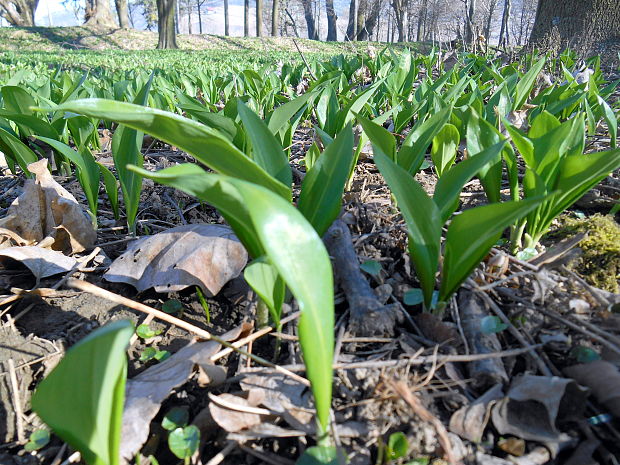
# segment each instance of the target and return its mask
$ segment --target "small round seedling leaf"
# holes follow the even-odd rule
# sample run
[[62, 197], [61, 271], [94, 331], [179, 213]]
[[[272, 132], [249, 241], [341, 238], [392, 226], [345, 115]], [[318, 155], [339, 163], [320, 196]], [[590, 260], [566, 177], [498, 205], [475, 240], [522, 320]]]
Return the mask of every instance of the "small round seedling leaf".
[[508, 325], [502, 322], [500, 318], [496, 316], [485, 316], [481, 321], [481, 331], [485, 334], [491, 334], [498, 333], [506, 329]]
[[580, 363], [587, 363], [601, 359], [600, 355], [594, 350], [588, 347], [584, 346], [577, 346], [571, 350], [571, 355]]
[[162, 421], [162, 427], [167, 430], [170, 431], [174, 430], [178, 428], [182, 428], [186, 426], [188, 422], [189, 418], [189, 413], [187, 407], [174, 407], [167, 412]]
[[516, 254], [516, 258], [523, 261], [527, 261], [533, 258], [538, 255], [538, 251], [533, 247], [523, 249]]
[[25, 450], [30, 452], [38, 450], [42, 448], [49, 443], [50, 438], [50, 434], [48, 430], [44, 429], [36, 429], [30, 436], [28, 443], [24, 447]]
[[198, 447], [200, 439], [200, 431], [196, 426], [191, 425], [183, 428], [177, 428], [169, 434], [168, 443], [170, 449], [174, 455], [180, 459], [190, 458], [196, 451]]
[[377, 261], [373, 260], [367, 260], [360, 265], [360, 268], [365, 272], [373, 276], [377, 276], [381, 273], [382, 268], [381, 264]]
[[149, 339], [154, 337], [162, 333], [162, 330], [156, 330], [158, 331], [153, 330], [146, 324], [142, 324], [137, 327], [136, 332], [136, 333], [140, 338], [145, 339]]
[[395, 460], [406, 456], [408, 451], [409, 445], [408, 441], [404, 433], [400, 432], [395, 433], [391, 434], [388, 440], [388, 458], [391, 460]]
[[160, 362], [161, 362], [167, 359], [171, 356], [171, 353], [169, 351], [163, 350], [165, 351], [157, 351], [153, 358]]
[[183, 306], [181, 302], [177, 299], [170, 299], [166, 301], [165, 301], [162, 307], [162, 311], [169, 314], [175, 314], [179, 312], [183, 309]]
[[147, 347], [142, 352], [139, 360], [143, 362], [146, 362], [152, 359], [156, 356], [157, 352], [156, 348], [151, 347]]
[[422, 290], [418, 288], [414, 288], [409, 290], [404, 293], [403, 299], [405, 304], [409, 306], [419, 305], [423, 302], [424, 298]]

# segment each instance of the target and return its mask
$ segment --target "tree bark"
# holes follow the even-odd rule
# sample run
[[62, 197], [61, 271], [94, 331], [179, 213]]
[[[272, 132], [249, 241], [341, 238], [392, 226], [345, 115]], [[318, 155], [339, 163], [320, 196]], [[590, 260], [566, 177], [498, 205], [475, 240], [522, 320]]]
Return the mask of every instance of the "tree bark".
[[468, 44], [473, 44], [476, 38], [474, 28], [475, 18], [476, 4], [476, 0], [467, 0], [466, 5], [466, 34], [465, 39]]
[[398, 42], [405, 42], [407, 34], [408, 28], [408, 0], [392, 0], [391, 4], [394, 11], [395, 21], [398, 32]]
[[355, 40], [357, 33], [357, 0], [350, 0], [349, 13], [348, 23], [347, 27], [346, 36], [346, 40], [351, 41]]
[[157, 0], [158, 18], [158, 29], [159, 39], [157, 49], [175, 49], [179, 47], [176, 42], [175, 21], [175, 14], [176, 4], [175, 0]]
[[426, 34], [426, 25], [428, 0], [423, 0], [419, 14], [418, 20], [417, 31], [417, 36], [416, 40], [419, 42], [423, 41]]
[[493, 16], [494, 13], [497, 5], [497, 0], [491, 0], [489, 4], [489, 6], [487, 18], [486, 23], [484, 29], [484, 35], [488, 42], [488, 40], [491, 34], [491, 27]]
[[327, 41], [337, 41], [337, 18], [334, 7], [334, 0], [326, 0], [327, 27]]
[[250, 18], [249, 20], [250, 12], [250, 4], [249, 0], [244, 0], [244, 37], [249, 37], [249, 24]]
[[188, 22], [188, 34], [192, 35], [191, 34], [193, 33], [192, 26], [192, 7], [191, 0], [188, 0], [187, 2]]
[[506, 47], [509, 42], [509, 29], [511, 6], [511, 0], [505, 0], [499, 38], [498, 45]]
[[[197, 10], [199, 25], [199, 34], [202, 34], [203, 32], [202, 18], [201, 11], [202, 3], [198, 0], [196, 6], [197, 4]], [[227, 0], [225, 0], [225, 6], [226, 7]], [[225, 8], [225, 12], [226, 12], [226, 8]]]
[[228, 0], [224, 0], [224, 33], [225, 37], [230, 35], [229, 28], [229, 4]]
[[0, 0], [0, 12], [3, 11], [5, 19], [13, 26], [26, 27], [31, 27], [35, 25], [35, 12], [39, 2], [39, 0]]
[[274, 38], [278, 36], [278, 29], [280, 22], [280, 0], [273, 0], [272, 5], [272, 15], [271, 34]]
[[127, 30], [130, 26], [129, 22], [128, 1], [126, 0], [115, 0], [115, 4], [119, 22], [120, 27]]
[[308, 38], [312, 40], [319, 40], [318, 33], [316, 26], [313, 9], [313, 4], [312, 0], [302, 0], [302, 4], [304, 11], [304, 16], [306, 21], [308, 33]]
[[620, 41], [620, 7], [617, 0], [566, 0], [562, 1], [548, 0], [539, 0], [534, 24], [529, 41], [529, 46], [551, 51], [559, 51], [568, 47], [573, 48], [583, 55], [597, 52], [599, 47], [608, 42]]
[[256, 36], [260, 38], [263, 34], [263, 26], [262, 22], [263, 10], [263, 0], [256, 0]]
[[115, 27], [117, 26], [109, 6], [109, 0], [86, 0], [85, 13], [85, 26], [104, 27]]

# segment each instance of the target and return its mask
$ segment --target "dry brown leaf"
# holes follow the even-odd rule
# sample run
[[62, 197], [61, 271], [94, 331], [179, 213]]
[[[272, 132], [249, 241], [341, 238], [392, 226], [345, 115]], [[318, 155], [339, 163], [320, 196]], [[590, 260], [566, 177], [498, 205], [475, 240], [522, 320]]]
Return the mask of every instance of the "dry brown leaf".
[[[22, 238], [24, 242], [31, 245], [40, 243], [46, 239], [45, 244], [49, 243], [51, 248], [67, 254], [77, 253], [93, 247], [96, 240], [96, 232], [90, 220], [74, 197], [59, 184], [55, 181], [47, 168], [47, 160], [43, 159], [28, 166], [29, 171], [35, 175], [35, 180], [29, 179], [25, 183], [23, 192], [10, 206], [6, 217], [0, 220], [0, 228], [9, 230]], [[7, 238], [8, 235], [0, 233], [0, 237]]]
[[576, 365], [571, 367], [567, 367], [563, 371], [565, 375], [573, 379], [580, 384], [589, 388], [596, 400], [607, 408], [615, 417], [620, 417], [620, 371], [611, 363], [601, 360], [597, 360], [589, 363]]
[[558, 445], [570, 439], [566, 434], [560, 432], [557, 428], [557, 422], [572, 419], [580, 419], [585, 406], [586, 394], [574, 381], [566, 378], [525, 375], [516, 379], [509, 390], [506, 397], [498, 402], [493, 409], [492, 414], [493, 424], [500, 434], [510, 434], [528, 440], [537, 441], [546, 444], [553, 453], [557, 452]]
[[[218, 385], [226, 379], [226, 371], [222, 367], [214, 365], [209, 358], [219, 350], [220, 345], [213, 341], [206, 341], [189, 344], [163, 362], [149, 368], [132, 379], [127, 381], [120, 450], [121, 456], [127, 460], [131, 460], [140, 449], [147, 439], [149, 432], [149, 424], [159, 410], [162, 402], [167, 398], [173, 389], [185, 383], [193, 372], [197, 365], [208, 375], [212, 385]], [[248, 325], [244, 324], [219, 337], [230, 342], [240, 337], [248, 330]]]
[[16, 261], [27, 267], [37, 279], [39, 279], [70, 271], [77, 263], [77, 259], [65, 255], [60, 252], [35, 246], [25, 246], [21, 247], [12, 247], [0, 249], [0, 262], [6, 267], [8, 258]]
[[496, 384], [480, 397], [470, 404], [463, 406], [452, 415], [449, 425], [449, 429], [463, 438], [471, 441], [475, 443], [481, 442], [483, 433], [486, 427], [490, 417], [490, 410], [497, 400], [503, 397], [502, 384]]
[[240, 274], [247, 262], [247, 252], [228, 226], [213, 224], [192, 224], [178, 227], [133, 242], [123, 254], [114, 261], [104, 278], [112, 282], [122, 282], [130, 284], [140, 292], [153, 287], [157, 292], [169, 292], [178, 291], [197, 284], [210, 296], [216, 295], [227, 282]]
[[260, 398], [249, 396], [247, 398], [231, 394], [225, 393], [218, 396], [210, 396], [211, 400], [209, 408], [212, 417], [218, 425], [228, 432], [238, 432], [250, 429], [257, 426], [270, 417], [269, 411], [258, 408]]

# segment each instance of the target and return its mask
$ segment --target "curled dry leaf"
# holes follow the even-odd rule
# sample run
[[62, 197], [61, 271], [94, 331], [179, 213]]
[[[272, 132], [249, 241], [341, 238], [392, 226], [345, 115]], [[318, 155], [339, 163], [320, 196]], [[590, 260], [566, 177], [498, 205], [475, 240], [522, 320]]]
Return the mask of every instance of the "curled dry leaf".
[[209, 296], [216, 295], [227, 282], [240, 274], [247, 262], [248, 256], [245, 249], [228, 226], [213, 224], [192, 224], [178, 227], [133, 242], [123, 254], [114, 261], [104, 278], [112, 282], [122, 282], [130, 284], [140, 292], [153, 287], [157, 292], [169, 292], [178, 291], [197, 284]]
[[77, 263], [77, 259], [65, 255], [60, 252], [35, 246], [25, 246], [21, 247], [11, 247], [0, 249], [0, 263], [7, 268], [7, 259], [11, 259], [16, 261], [27, 267], [37, 279], [39, 279], [70, 271]]
[[[21, 238], [23, 244], [38, 244], [44, 241], [53, 249], [68, 254], [78, 253], [93, 247], [96, 240], [96, 232], [90, 220], [77, 201], [71, 194], [55, 181], [47, 168], [47, 160], [43, 159], [28, 166], [28, 170], [35, 175], [35, 180], [29, 179], [25, 183], [23, 192], [10, 206], [6, 217], [0, 220], [0, 228], [11, 232]], [[0, 231], [0, 242], [11, 240], [18, 243], [13, 235]]]
[[211, 400], [209, 407], [210, 412], [215, 422], [221, 427], [228, 432], [237, 432], [250, 429], [259, 425], [270, 416], [267, 410], [258, 408], [262, 396], [250, 395], [246, 397], [225, 393], [218, 396], [210, 396]]
[[[226, 372], [222, 367], [214, 365], [210, 358], [219, 350], [220, 345], [213, 341], [190, 343], [165, 361], [149, 368], [132, 379], [127, 381], [120, 450], [121, 456], [127, 460], [131, 460], [147, 440], [149, 432], [149, 425], [159, 410], [162, 402], [167, 398], [173, 389], [185, 383], [194, 371], [194, 367], [199, 366], [208, 377], [213, 385], [223, 382], [226, 376]], [[231, 341], [240, 337], [249, 331], [250, 326], [245, 324], [228, 332], [220, 337], [225, 340]]]
[[615, 417], [620, 417], [620, 372], [615, 365], [607, 361], [599, 360], [588, 363], [568, 367], [563, 370], [565, 375], [573, 379], [580, 384], [589, 388], [595, 399], [609, 410]]
[[491, 409], [497, 400], [503, 397], [502, 384], [496, 384], [475, 401], [462, 407], [453, 414], [450, 420], [449, 429], [463, 438], [471, 441], [475, 443], [481, 442], [484, 431], [490, 418]]
[[572, 419], [580, 419], [585, 406], [586, 392], [577, 385], [573, 380], [557, 377], [524, 375], [513, 382], [505, 398], [499, 401], [493, 409], [492, 416], [493, 424], [500, 434], [511, 434], [524, 439], [536, 441], [546, 444], [552, 452], [557, 451], [559, 445], [569, 440], [568, 436], [558, 430], [557, 423]]

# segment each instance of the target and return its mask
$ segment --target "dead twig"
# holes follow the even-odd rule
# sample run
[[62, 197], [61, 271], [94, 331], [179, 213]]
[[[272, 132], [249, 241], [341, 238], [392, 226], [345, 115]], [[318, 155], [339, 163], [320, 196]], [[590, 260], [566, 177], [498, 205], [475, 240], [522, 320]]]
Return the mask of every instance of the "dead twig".
[[13, 393], [13, 398], [12, 398], [14, 407], [16, 420], [17, 437], [19, 443], [23, 443], [25, 440], [25, 434], [22, 415], [23, 414], [21, 402], [21, 396], [19, 391], [19, 387], [16, 374], [15, 365], [13, 359], [8, 359], [8, 363], [9, 375], [11, 386]]
[[208, 340], [212, 340], [239, 353], [240, 354], [253, 360], [257, 363], [271, 368], [282, 374], [286, 375], [307, 386], [311, 385], [308, 380], [263, 358], [236, 347], [231, 343], [225, 340], [191, 324], [161, 311], [106, 290], [88, 282], [71, 278], [68, 282], [69, 286], [125, 306], [144, 313], [151, 314], [156, 318], [184, 329], [189, 332], [194, 334], [203, 339]]

